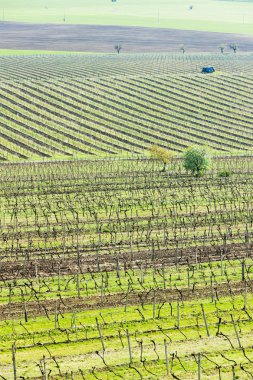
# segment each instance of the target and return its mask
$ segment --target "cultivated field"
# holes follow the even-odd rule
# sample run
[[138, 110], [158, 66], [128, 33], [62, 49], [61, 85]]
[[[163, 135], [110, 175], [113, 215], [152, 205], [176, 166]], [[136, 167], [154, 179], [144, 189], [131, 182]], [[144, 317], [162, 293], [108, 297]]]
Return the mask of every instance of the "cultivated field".
[[[32, 159], [39, 160], [55, 158], [60, 159], [92, 156], [125, 155], [139, 154], [143, 158], [144, 150], [154, 143], [178, 152], [194, 144], [206, 144], [216, 152], [252, 151], [253, 138], [252, 133], [252, 110], [253, 67], [251, 54], [220, 54], [143, 54], [129, 55], [125, 54], [97, 55], [21, 56], [0, 58], [0, 94], [1, 98], [0, 117], [0, 159], [10, 161]], [[213, 64], [217, 72], [212, 75], [204, 75], [200, 73], [203, 66]]]
[[0, 24], [0, 49], [16, 49], [16, 54], [20, 54], [20, 50], [24, 49], [29, 50], [39, 50], [43, 53], [48, 50], [72, 52], [95, 52], [112, 53], [115, 44], [122, 43], [124, 53], [154, 52], [179, 52], [179, 44], [185, 44], [187, 52], [219, 52], [218, 46], [223, 43], [227, 46], [225, 51], [229, 52], [229, 44], [235, 41], [238, 44], [240, 52], [247, 52], [252, 51], [253, 40], [253, 36], [233, 33], [224, 33], [182, 30], [163, 28], [155, 28], [122, 26], [88, 25], [45, 24], [25, 23], [4, 22]]
[[[253, 303], [252, 292], [252, 198], [252, 157], [215, 159], [207, 174], [201, 178], [193, 178], [185, 173], [179, 160], [173, 162], [166, 173], [160, 171], [160, 164], [150, 160], [96, 160], [59, 163], [2, 164], [0, 168], [1, 178], [0, 189], [1, 255], [0, 278], [0, 375], [1, 379], [12, 380], [15, 368], [17, 379], [169, 379], [249, 379], [253, 371], [252, 328]], [[219, 178], [220, 170], [231, 170], [235, 173], [229, 178]]]

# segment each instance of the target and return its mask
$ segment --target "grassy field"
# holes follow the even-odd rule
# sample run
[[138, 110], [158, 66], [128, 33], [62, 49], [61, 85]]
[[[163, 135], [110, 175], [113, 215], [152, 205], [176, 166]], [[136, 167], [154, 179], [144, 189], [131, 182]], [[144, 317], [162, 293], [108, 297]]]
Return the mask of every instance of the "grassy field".
[[[22, 55], [20, 56], [29, 55], [66, 55], [66, 51], [56, 51], [36, 50], [24, 50], [4, 49], [0, 49], [0, 56], [13, 56]], [[77, 52], [68, 52], [69, 55], [74, 54], [94, 54], [91, 52], [81, 52], [83, 53]]]
[[[17, 377], [27, 380], [62, 379], [74, 380], [139, 379], [198, 379], [198, 372], [201, 379], [248, 379], [253, 372], [252, 325], [253, 307], [252, 288], [253, 284], [252, 227], [253, 157], [215, 159], [204, 177], [192, 178], [183, 170], [181, 161], [176, 160], [168, 168], [168, 172], [161, 172], [161, 164], [152, 160], [96, 160], [56, 163], [0, 164], [0, 223], [1, 227], [0, 244], [1, 261], [0, 270], [0, 375], [3, 380], [13, 380], [13, 364], [17, 371]], [[223, 178], [218, 175], [223, 170], [235, 171], [231, 177]]]
[[[49, 1], [43, 0], [29, 0], [25, 1], [15, 0], [1, 0], [0, 19], [6, 21], [18, 21], [48, 23], [96, 24], [109, 25], [115, 25], [146, 26], [170, 28], [196, 30], [201, 30], [249, 34], [253, 34], [252, 18], [253, 16], [253, 5], [252, 1], [227, 1], [205, 0], [196, 0], [191, 3], [187, 0], [159, 0], [155, 1], [151, 0], [119, 0], [114, 3], [109, 0], [53, 0]], [[192, 3], [193, 9], [188, 9]]]
[[[93, 156], [145, 156], [145, 151], [154, 143], [179, 153], [189, 146], [207, 144], [215, 153], [230, 154], [237, 152], [251, 152], [253, 143], [252, 130], [252, 109], [253, 67], [251, 54], [120, 54], [113, 54], [102, 55], [86, 54], [56, 55], [2, 56], [0, 70], [0, 93], [1, 97], [0, 118], [0, 159], [9, 161], [71, 159]], [[201, 75], [202, 67], [211, 63], [217, 71], [212, 75]]]

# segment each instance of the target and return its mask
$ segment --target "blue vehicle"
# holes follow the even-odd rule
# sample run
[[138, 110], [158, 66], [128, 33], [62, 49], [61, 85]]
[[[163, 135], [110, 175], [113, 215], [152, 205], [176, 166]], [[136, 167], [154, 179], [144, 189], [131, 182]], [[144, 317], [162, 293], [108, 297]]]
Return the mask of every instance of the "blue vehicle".
[[211, 73], [215, 72], [215, 71], [214, 67], [210, 66], [206, 66], [208, 67], [203, 67], [202, 69], [202, 73]]

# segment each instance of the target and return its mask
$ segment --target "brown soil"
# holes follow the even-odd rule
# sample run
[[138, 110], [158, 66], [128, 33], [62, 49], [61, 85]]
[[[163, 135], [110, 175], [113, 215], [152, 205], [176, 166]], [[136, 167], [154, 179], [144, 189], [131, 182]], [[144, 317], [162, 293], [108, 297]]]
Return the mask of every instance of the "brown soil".
[[[102, 297], [97, 295], [88, 297], [73, 297], [35, 301], [30, 302], [26, 304], [26, 311], [29, 316], [49, 315], [57, 311], [59, 313], [73, 312], [73, 310], [92, 310], [104, 308], [119, 307], [134, 305], [147, 304], [151, 304], [153, 301], [154, 293], [153, 289], [148, 291], [136, 292], [131, 292], [128, 294], [126, 300], [126, 293], [107, 294]], [[234, 296], [243, 293], [245, 290], [245, 284], [244, 280], [239, 282], [223, 283], [214, 286], [212, 290], [210, 286], [204, 287], [200, 286], [192, 286], [188, 288], [180, 289], [171, 288], [164, 290], [160, 289], [156, 289], [155, 294], [156, 300], [156, 304], [167, 303], [177, 301], [184, 301], [209, 297], [211, 300], [212, 295], [216, 298], [232, 295]], [[24, 316], [25, 306], [24, 302], [16, 302], [3, 305], [0, 305], [0, 316], [1, 320], [8, 318], [20, 318]], [[252, 281], [247, 281], [247, 287], [252, 292]]]
[[157, 250], [153, 253], [145, 250], [138, 252], [131, 253], [107, 254], [100, 253], [99, 255], [84, 253], [80, 250], [79, 265], [78, 267], [76, 250], [74, 250], [71, 257], [70, 252], [64, 254], [67, 257], [61, 256], [49, 259], [23, 260], [24, 261], [14, 260], [0, 263], [0, 280], [8, 280], [20, 278], [32, 278], [36, 276], [43, 277], [52, 276], [56, 276], [60, 270], [61, 275], [71, 275], [79, 272], [83, 273], [105, 271], [109, 272], [117, 270], [117, 265], [120, 270], [135, 269], [142, 267], [149, 268], [160, 268], [164, 266], [186, 265], [192, 265], [209, 262], [218, 261], [222, 258], [223, 261], [227, 260], [242, 259], [246, 257], [251, 257], [252, 247], [242, 243], [228, 244], [224, 250], [224, 245], [210, 246], [204, 246], [196, 248], [190, 248], [178, 249], [177, 253], [175, 248]]
[[236, 41], [239, 46], [239, 51], [252, 51], [253, 41], [253, 36], [249, 36], [227, 33], [222, 33], [180, 30], [160, 28], [134, 27], [82, 25], [41, 24], [37, 24], [6, 22], [0, 22], [0, 49], [14, 49], [76, 51], [112, 52], [115, 44], [121, 43], [125, 52], [156, 52], [179, 51], [179, 44], [185, 44], [187, 52], [218, 51], [218, 46], [222, 43], [228, 44], [232, 42]]

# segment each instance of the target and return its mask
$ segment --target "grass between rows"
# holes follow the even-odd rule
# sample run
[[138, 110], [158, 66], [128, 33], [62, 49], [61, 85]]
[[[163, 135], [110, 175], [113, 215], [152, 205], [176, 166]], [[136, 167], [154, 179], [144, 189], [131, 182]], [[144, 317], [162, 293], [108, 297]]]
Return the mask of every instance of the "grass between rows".
[[[140, 354], [139, 341], [143, 340], [143, 356], [148, 361], [155, 361], [153, 365], [156, 374], [158, 374], [160, 366], [164, 369], [164, 351], [163, 342], [165, 338], [169, 343], [168, 349], [170, 354], [177, 352], [183, 362], [185, 369], [195, 376], [197, 368], [191, 355], [203, 352], [223, 367], [229, 364], [219, 353], [223, 353], [231, 360], [247, 363], [238, 346], [230, 315], [232, 313], [239, 332], [241, 343], [246, 350], [248, 357], [252, 359], [251, 341], [252, 321], [249, 317], [252, 313], [253, 299], [249, 297], [247, 306], [248, 314], [243, 311], [244, 300], [242, 296], [222, 298], [213, 303], [209, 299], [180, 303], [180, 329], [177, 328], [177, 302], [165, 306], [159, 318], [153, 318], [153, 305], [148, 305], [142, 310], [145, 320], [141, 318], [135, 307], [128, 307], [126, 312], [118, 307], [85, 312], [65, 314], [59, 317], [59, 326], [55, 328], [54, 316], [50, 316], [51, 320], [43, 317], [34, 318], [27, 322], [6, 320], [0, 324], [0, 335], [2, 343], [0, 353], [0, 369], [7, 375], [11, 375], [10, 348], [12, 342], [16, 341], [19, 374], [31, 378], [40, 374], [36, 365], [45, 354], [54, 374], [58, 373], [54, 362], [50, 359], [50, 355], [56, 358], [62, 371], [72, 371], [76, 372], [77, 366], [87, 373], [94, 367], [105, 370], [102, 360], [97, 356], [96, 351], [101, 352], [101, 345], [96, 324], [96, 318], [98, 318], [103, 333], [106, 350], [104, 358], [108, 365], [114, 368], [127, 366], [129, 361], [126, 333], [126, 329], [129, 329], [134, 364], [140, 366]], [[210, 337], [207, 337], [200, 304], [203, 303], [209, 327]], [[233, 347], [224, 336], [216, 336], [219, 316], [223, 322], [220, 330], [229, 337]], [[215, 368], [207, 360], [203, 366], [206, 371], [213, 372]], [[177, 374], [184, 373], [180, 364], [176, 362], [173, 369]], [[162, 362], [156, 361], [157, 357], [152, 341], [156, 342], [157, 352]], [[129, 379], [133, 378], [131, 372], [127, 371]]]
[[[107, 278], [106, 273], [80, 274], [67, 275], [60, 275], [49, 277], [42, 277], [27, 279], [19, 279], [4, 281], [0, 281], [0, 304], [4, 305], [17, 302], [22, 302], [24, 296], [27, 303], [38, 300], [47, 300], [58, 299], [60, 293], [62, 298], [77, 297], [79, 291], [80, 297], [100, 296], [102, 288], [105, 295], [127, 292], [129, 288], [129, 281], [131, 284], [131, 291], [135, 292], [148, 291], [151, 289], [191, 289], [193, 284], [198, 291], [202, 288], [210, 286], [212, 280], [214, 285], [224, 283], [225, 285], [228, 279], [231, 282], [241, 281], [242, 277], [242, 264], [240, 260], [234, 260], [229, 262], [216, 262], [189, 266], [167, 267], [158, 269], [130, 270], [125, 271], [121, 268], [118, 272], [110, 272]], [[245, 259], [245, 275], [248, 280], [253, 280], [253, 274], [252, 259]]]

